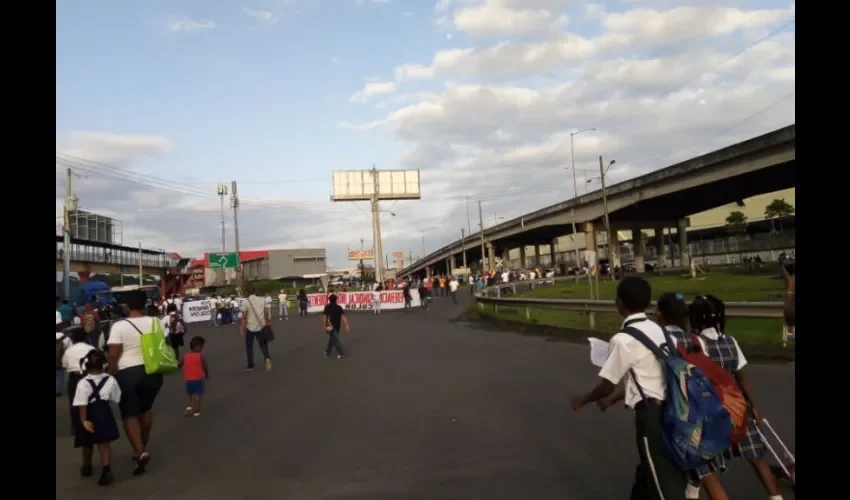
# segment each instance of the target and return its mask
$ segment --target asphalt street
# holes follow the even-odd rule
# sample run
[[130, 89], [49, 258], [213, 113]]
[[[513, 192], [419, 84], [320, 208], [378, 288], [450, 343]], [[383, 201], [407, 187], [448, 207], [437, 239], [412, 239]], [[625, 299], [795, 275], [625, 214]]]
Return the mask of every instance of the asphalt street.
[[[79, 478], [79, 456], [69, 432], [67, 399], [56, 399], [56, 498], [66, 500], [108, 498], [159, 499], [329, 499], [433, 500], [446, 499], [586, 500], [627, 498], [636, 462], [631, 413], [620, 406], [602, 414], [595, 407], [573, 414], [568, 396], [589, 389], [596, 381], [596, 369], [589, 363], [589, 347], [481, 328], [457, 319], [464, 309], [438, 297], [431, 312], [349, 313], [352, 331], [342, 336], [351, 356], [341, 361], [323, 356], [326, 338], [317, 315], [274, 322], [278, 339], [272, 344], [273, 371], [245, 372], [244, 344], [235, 326], [215, 328], [191, 324], [189, 334], [205, 336], [211, 377], [200, 418], [184, 418], [184, 387], [181, 374], [169, 375], [156, 404], [157, 415], [150, 446], [152, 460], [145, 477], [132, 477], [131, 449], [124, 437], [114, 444], [114, 471], [117, 481], [109, 488], [97, 487], [95, 478]], [[794, 450], [795, 396], [794, 366], [787, 364], [756, 364], [747, 368], [762, 413]], [[737, 461], [723, 479], [731, 498], [767, 498], [748, 464]]]

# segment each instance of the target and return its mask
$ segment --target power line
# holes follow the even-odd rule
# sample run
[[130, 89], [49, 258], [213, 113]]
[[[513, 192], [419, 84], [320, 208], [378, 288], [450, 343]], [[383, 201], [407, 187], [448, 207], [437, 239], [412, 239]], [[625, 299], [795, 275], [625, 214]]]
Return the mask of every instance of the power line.
[[[182, 194], [207, 199], [219, 199], [215, 195], [184, 185], [169, 181], [150, 175], [143, 175], [71, 155], [63, 153], [56, 153], [57, 158], [56, 163], [62, 166], [100, 175], [109, 178], [153, 188], [168, 190]], [[240, 202], [245, 205], [278, 210], [291, 210], [330, 214], [342, 214], [345, 212], [289, 203], [277, 203], [273, 204], [259, 200], [248, 198], [241, 198]]]

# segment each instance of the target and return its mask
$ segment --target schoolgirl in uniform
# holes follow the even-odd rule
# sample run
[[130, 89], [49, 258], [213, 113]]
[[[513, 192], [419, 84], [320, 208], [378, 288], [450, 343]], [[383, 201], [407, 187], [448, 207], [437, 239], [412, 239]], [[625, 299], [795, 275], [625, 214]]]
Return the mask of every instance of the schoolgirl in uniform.
[[71, 337], [72, 345], [65, 350], [61, 361], [62, 367], [67, 373], [68, 386], [67, 390], [69, 402], [71, 432], [74, 434], [79, 426], [79, 411], [73, 406], [76, 390], [78, 385], [85, 375], [85, 367], [86, 355], [96, 348], [87, 343], [88, 336], [82, 328], [72, 330]]
[[[668, 292], [661, 295], [657, 302], [655, 318], [657, 323], [664, 328], [676, 339], [677, 345], [682, 345], [686, 350], [691, 351], [698, 347], [703, 353], [707, 351], [701, 340], [699, 346], [695, 346], [694, 339], [688, 331], [687, 325], [688, 317], [688, 309], [682, 295]], [[719, 473], [725, 472], [726, 467], [724, 459], [720, 456], [696, 469], [687, 472], [688, 480], [688, 486], [685, 496], [687, 500], [699, 500], [700, 485], [704, 486], [706, 494], [710, 500], [728, 500], [728, 496], [719, 480]]]
[[115, 379], [104, 372], [107, 360], [104, 354], [94, 350], [88, 353], [85, 359], [86, 376], [79, 381], [73, 401], [73, 407], [79, 411], [75, 436], [75, 448], [83, 448], [83, 464], [81, 468], [81, 476], [88, 477], [93, 474], [92, 459], [94, 446], [98, 447], [102, 468], [98, 484], [104, 487], [113, 483], [114, 477], [111, 471], [111, 442], [117, 440], [120, 436], [117, 424], [111, 409], [109, 402], [120, 402], [121, 391]]
[[747, 363], [746, 358], [734, 338], [724, 334], [726, 324], [725, 305], [716, 297], [709, 295], [696, 298], [689, 308], [690, 320], [692, 331], [698, 334], [705, 348], [705, 352], [713, 361], [733, 375], [738, 383], [751, 408], [746, 436], [726, 453], [727, 458], [743, 458], [749, 462], [767, 491], [770, 500], [782, 500], [777, 487], [775, 478], [768, 464], [764, 460], [765, 447], [757, 426], [761, 418], [753, 399], [751, 388], [743, 370]]

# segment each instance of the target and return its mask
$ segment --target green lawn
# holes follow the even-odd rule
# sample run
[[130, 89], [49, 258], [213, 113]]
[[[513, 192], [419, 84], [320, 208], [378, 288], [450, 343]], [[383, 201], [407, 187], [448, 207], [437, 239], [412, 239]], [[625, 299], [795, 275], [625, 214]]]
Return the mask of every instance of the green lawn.
[[[758, 273], [712, 272], [693, 281], [690, 277], [676, 276], [651, 276], [647, 278], [652, 287], [654, 299], [668, 291], [682, 293], [688, 301], [701, 294], [712, 294], [726, 301], [781, 301], [784, 297], [784, 282], [773, 272]], [[741, 344], [756, 345], [782, 345], [782, 319], [730, 318], [727, 322], [727, 333], [734, 336]], [[530, 322], [535, 324], [589, 330], [590, 323], [588, 314], [583, 312], [563, 311], [544, 309], [532, 309]], [[565, 299], [590, 299], [587, 281], [578, 283], [562, 283], [552, 286], [544, 286], [518, 295], [519, 297]], [[494, 319], [527, 322], [524, 309], [499, 306], [497, 314], [491, 307], [485, 306], [485, 310], [477, 310], [475, 314]], [[611, 333], [618, 330], [622, 321], [619, 315], [596, 313], [594, 330]], [[600, 276], [599, 293], [601, 299], [614, 300], [617, 282]]]

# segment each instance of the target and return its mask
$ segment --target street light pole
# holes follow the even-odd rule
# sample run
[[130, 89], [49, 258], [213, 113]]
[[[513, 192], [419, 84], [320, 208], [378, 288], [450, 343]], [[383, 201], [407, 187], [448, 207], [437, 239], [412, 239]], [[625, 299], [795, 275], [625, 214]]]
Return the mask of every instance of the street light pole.
[[[589, 128], [570, 133], [570, 143], [571, 165], [574, 193], [574, 199], [577, 199], [578, 195], [577, 188], [577, 184], [574, 148], [574, 137], [579, 134], [588, 131], [594, 131], [596, 128]], [[580, 267], [579, 254], [579, 250], [576, 244], [576, 238], [577, 230], [574, 215], [574, 211], [571, 210], [572, 240], [575, 247], [575, 263], [576, 267]]]
[[[613, 266], [614, 260], [613, 238], [611, 232], [608, 207], [606, 185], [605, 181], [606, 169], [603, 163], [603, 157], [599, 156], [600, 176], [603, 204], [604, 223], [607, 237], [609, 266]], [[614, 280], [613, 272], [609, 271], [610, 279]], [[615, 160], [610, 160], [609, 167], [615, 163]]]

